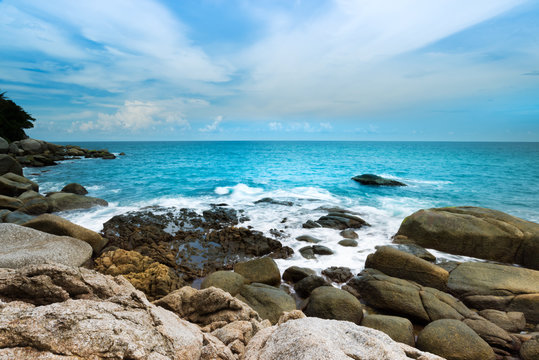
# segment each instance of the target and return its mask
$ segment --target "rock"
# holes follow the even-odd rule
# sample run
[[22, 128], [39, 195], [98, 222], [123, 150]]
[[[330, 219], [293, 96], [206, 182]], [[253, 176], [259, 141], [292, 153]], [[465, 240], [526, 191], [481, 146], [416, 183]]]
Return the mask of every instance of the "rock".
[[273, 198], [266, 197], [253, 202], [256, 204], [263, 203], [267, 203], [277, 205], [292, 206], [293, 204], [293, 202], [289, 201], [281, 201], [273, 199]]
[[309, 299], [307, 306], [304, 311], [307, 316], [316, 317], [325, 319], [344, 320], [353, 322], [359, 325], [361, 322], [363, 315], [363, 309], [359, 300], [349, 293], [343, 290], [328, 286], [322, 286], [313, 290]]
[[[178, 359], [201, 359], [203, 344], [203, 335], [196, 326], [185, 321], [168, 311], [150, 304], [141, 293], [134, 292], [129, 294], [112, 298], [107, 301], [97, 300], [71, 300], [37, 307], [26, 303], [14, 302], [3, 305], [0, 311], [0, 327], [3, 331], [0, 337], [0, 358], [7, 358], [72, 359], [76, 358], [95, 359], [101, 358], [114, 359]], [[233, 359], [230, 353], [226, 359]]]
[[296, 240], [310, 243], [314, 243], [315, 244], [320, 242], [323, 240], [321, 240], [309, 235], [303, 235], [296, 237]]
[[0, 175], [2, 175], [10, 172], [21, 176], [23, 175], [22, 167], [21, 166], [14, 158], [9, 155], [4, 154], [0, 154]]
[[489, 308], [504, 311], [516, 311], [524, 313], [527, 320], [535, 323], [539, 323], [539, 271], [516, 267], [488, 263], [469, 262], [458, 265], [450, 274], [448, 284], [450, 291], [471, 306], [480, 310]]
[[22, 201], [16, 198], [8, 196], [2, 195], [0, 195], [0, 209], [16, 210], [20, 208], [24, 205]]
[[12, 173], [7, 173], [1, 176], [1, 177], [18, 183], [27, 184], [31, 186], [31, 190], [38, 192], [39, 190], [39, 185], [33, 181], [30, 180], [22, 176]]
[[120, 156], [124, 156], [127, 154], [124, 152], [120, 152], [119, 154]]
[[222, 289], [227, 292], [234, 296], [239, 293], [240, 289], [247, 281], [243, 276], [237, 273], [229, 271], [217, 271], [207, 276], [203, 281], [201, 285], [201, 289], [205, 289], [210, 287], [214, 287]]
[[279, 269], [276, 263], [272, 258], [266, 257], [255, 259], [245, 262], [239, 262], [234, 265], [234, 272], [243, 276], [249, 284], [254, 282], [277, 286], [280, 284], [281, 280]]
[[24, 202], [24, 201], [36, 198], [42, 198], [44, 199], [45, 197], [37, 192], [32, 190], [29, 190], [25, 192], [18, 196], [18, 199]]
[[56, 212], [69, 210], [82, 209], [86, 209], [91, 208], [97, 206], [104, 206], [105, 208], [108, 204], [105, 200], [97, 198], [86, 196], [69, 193], [59, 192], [47, 195], [47, 200], [49, 203], [50, 208], [52, 212]]
[[205, 222], [204, 226], [208, 228], [215, 229], [223, 229], [230, 226], [237, 225], [239, 221], [236, 210], [235, 209], [225, 208], [217, 206], [213, 206], [211, 209], [203, 211], [203, 217]]
[[475, 207], [452, 207], [450, 208], [437, 208], [419, 211], [404, 219], [394, 240], [400, 243], [412, 243], [425, 247], [460, 255], [472, 256], [495, 261], [521, 265], [534, 269], [539, 269], [539, 225], [495, 210]]
[[376, 175], [370, 174], [362, 174], [364, 175], [359, 175], [352, 178], [354, 181], [358, 182], [363, 185], [386, 186], [405, 186], [407, 185], [403, 183], [395, 180], [384, 178]]
[[313, 220], [309, 220], [301, 226], [304, 228], [309, 229], [314, 228], [318, 228], [322, 227], [321, 225], [316, 222], [312, 221]]
[[356, 247], [358, 246], [358, 242], [355, 240], [349, 239], [345, 239], [340, 241], [339, 240], [338, 244], [345, 247]]
[[42, 145], [39, 141], [32, 139], [24, 139], [19, 142], [20, 146], [26, 153], [33, 154], [38, 154], [42, 152]]
[[534, 360], [539, 359], [539, 335], [535, 335], [533, 338], [523, 343], [521, 348], [520, 351], [520, 355], [523, 360]]
[[222, 327], [230, 323], [241, 321], [245, 321], [251, 323], [253, 328], [257, 329], [269, 326], [269, 321], [263, 321], [257, 313], [245, 303], [234, 297], [224, 290], [212, 287], [201, 290], [197, 290], [188, 286], [185, 286], [154, 302], [154, 304], [160, 306], [173, 312], [180, 317], [198, 325], [206, 332], [210, 332]]
[[425, 353], [401, 343], [394, 342], [385, 334], [376, 330], [358, 326], [350, 322], [329, 320], [314, 318], [303, 318], [292, 320], [280, 325], [261, 330], [252, 338], [247, 347], [244, 360], [260, 360], [283, 359], [305, 360], [318, 359], [360, 359], [364, 360], [399, 359], [444, 360], [439, 357], [431, 354]]
[[282, 276], [282, 280], [290, 282], [295, 283], [306, 277], [317, 273], [314, 270], [307, 268], [295, 266], [291, 266], [285, 270]]
[[479, 316], [474, 316], [476, 317], [464, 319], [463, 323], [467, 325], [485, 341], [497, 352], [517, 352], [521, 344], [519, 339], [511, 335], [501, 328], [493, 323]]
[[347, 281], [353, 277], [353, 275], [351, 271], [348, 267], [338, 267], [332, 266], [322, 271], [322, 274], [326, 276], [333, 281], [339, 283], [343, 283]]
[[0, 209], [0, 223], [4, 222], [5, 217], [9, 214], [11, 213], [11, 211], [4, 209]]
[[448, 319], [441, 319], [433, 322], [426, 326], [418, 335], [417, 344], [418, 349], [436, 354], [450, 360], [473, 360], [477, 359], [494, 360], [496, 357], [491, 347], [471, 329], [466, 325], [460, 321]]
[[491, 309], [486, 309], [478, 312], [479, 315], [490, 321], [503, 329], [508, 332], [517, 333], [523, 331], [526, 326], [526, 322], [524, 314], [521, 312], [505, 312], [497, 310]]
[[348, 239], [358, 239], [358, 237], [357, 233], [352, 230], [348, 229], [344, 230], [339, 233], [343, 238]]
[[56, 215], [48, 214], [43, 214], [23, 224], [23, 226], [31, 228], [51, 234], [61, 236], [69, 236], [83, 241], [87, 243], [91, 246], [96, 254], [100, 252], [107, 243], [107, 239], [105, 239], [95, 232], [73, 223]]
[[67, 265], [75, 266], [79, 266], [85, 262], [91, 257], [92, 251], [91, 246], [80, 240], [65, 236], [60, 237], [13, 224], [0, 224], [0, 267], [13, 268], [19, 268], [31, 264], [41, 264], [47, 262], [56, 262]]
[[77, 183], [70, 183], [63, 187], [61, 191], [62, 192], [72, 193], [75, 194], [80, 195], [84, 195], [88, 194], [88, 191], [81, 185]]
[[2, 137], [0, 137], [0, 154], [4, 154], [8, 152], [9, 147], [9, 143]]
[[427, 261], [408, 253], [396, 249], [391, 247], [383, 246], [377, 249], [375, 253], [368, 255], [365, 264], [365, 268], [374, 268], [388, 275], [414, 281], [422, 285], [442, 290], [446, 289], [446, 285], [449, 277], [449, 272]]
[[305, 298], [309, 297], [313, 290], [321, 286], [331, 286], [331, 284], [326, 281], [323, 277], [314, 274], [306, 277], [297, 282], [294, 286], [294, 290], [300, 297]]
[[33, 219], [35, 217], [31, 215], [29, 215], [20, 211], [14, 211], [7, 214], [4, 218], [4, 222], [6, 223], [10, 223], [14, 224], [21, 225]]
[[[393, 244], [389, 245], [383, 245], [388, 246], [404, 252], [409, 253], [429, 262], [435, 262], [436, 258], [434, 255], [424, 248], [418, 245], [412, 244]], [[381, 246], [376, 246], [375, 249], [377, 249]]]
[[318, 245], [312, 245], [314, 246], [309, 246], [303, 247], [299, 250], [300, 254], [305, 258], [310, 259], [314, 259], [316, 258], [315, 254], [318, 255], [329, 255], [334, 254], [332, 250], [324, 246]]
[[32, 215], [38, 215], [43, 214], [49, 211], [49, 203], [44, 196], [37, 196], [23, 201], [24, 205], [20, 208], [18, 210], [27, 214]]
[[247, 304], [259, 314], [261, 318], [269, 320], [273, 325], [277, 322], [279, 318], [284, 312], [294, 310], [296, 309], [296, 303], [292, 297], [280, 289], [265, 284], [253, 283], [250, 285], [245, 285], [241, 288], [239, 293], [236, 297]]
[[185, 285], [185, 284], [172, 269], [149, 258], [135, 251], [128, 251], [121, 249], [116, 249], [118, 250], [105, 252], [99, 257], [95, 259], [95, 270], [102, 273], [115, 276], [122, 275], [137, 289], [145, 293], [148, 299], [152, 300], [160, 298]]
[[15, 197], [20, 195], [29, 190], [32, 190], [32, 186], [30, 184], [18, 182], [9, 179], [3, 176], [0, 176], [0, 194], [2, 195]]
[[351, 214], [336, 212], [331, 212], [327, 215], [323, 216], [319, 218], [316, 222], [323, 227], [341, 230], [352, 228], [358, 229], [364, 226], [370, 226], [369, 224], [359, 217]]
[[19, 142], [17, 141], [15, 142], [10, 143], [8, 149], [8, 153], [16, 155], [21, 155], [23, 154], [23, 150], [19, 148], [17, 144]]
[[411, 346], [415, 346], [415, 340], [412, 323], [408, 319], [396, 316], [378, 315], [367, 315], [363, 319], [360, 325], [382, 331], [389, 336], [395, 341], [406, 344]]

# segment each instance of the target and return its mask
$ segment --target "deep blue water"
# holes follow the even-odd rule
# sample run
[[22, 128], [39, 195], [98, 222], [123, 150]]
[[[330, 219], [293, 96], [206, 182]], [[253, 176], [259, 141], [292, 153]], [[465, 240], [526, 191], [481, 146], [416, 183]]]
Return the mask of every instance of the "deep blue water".
[[[365, 252], [377, 244], [389, 241], [404, 217], [421, 208], [464, 205], [483, 206], [503, 211], [539, 223], [539, 143], [468, 143], [436, 142], [105, 142], [76, 143], [88, 149], [106, 148], [113, 153], [126, 152], [114, 160], [90, 159], [66, 161], [55, 167], [25, 170], [26, 174], [38, 182], [43, 191], [58, 190], [69, 182], [79, 182], [89, 189], [90, 195], [104, 198], [112, 204], [109, 208], [65, 214], [74, 221], [98, 230], [103, 222], [115, 214], [152, 204], [200, 209], [208, 207], [210, 203], [226, 203], [238, 209], [245, 209], [252, 219], [250, 225], [264, 232], [274, 227], [286, 229], [292, 238], [303, 231], [300, 223], [323, 214], [319, 206], [341, 206], [360, 212], [373, 226], [361, 234], [366, 240], [355, 261], [362, 261]], [[397, 179], [410, 185], [398, 188], [362, 186], [349, 178], [364, 173], [371, 173]], [[266, 204], [254, 205], [253, 201], [266, 196], [295, 202], [293, 208]], [[314, 234], [327, 239], [329, 245], [341, 239], [336, 234], [322, 231]], [[290, 219], [285, 228], [279, 221], [284, 217]]]

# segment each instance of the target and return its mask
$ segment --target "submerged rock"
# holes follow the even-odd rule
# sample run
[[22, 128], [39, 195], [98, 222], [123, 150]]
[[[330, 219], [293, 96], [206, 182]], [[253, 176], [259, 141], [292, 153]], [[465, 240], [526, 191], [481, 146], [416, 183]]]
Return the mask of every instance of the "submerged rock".
[[74, 194], [80, 195], [84, 195], [88, 194], [88, 191], [81, 185], [77, 183], [70, 183], [68, 184], [62, 188], [61, 192], [73, 193]]
[[377, 175], [369, 174], [362, 174], [364, 175], [359, 175], [352, 178], [352, 180], [356, 181], [363, 185], [386, 186], [405, 186], [407, 185], [396, 180], [384, 178]]
[[410, 243], [459, 255], [472, 256], [495, 261], [521, 265], [534, 269], [539, 269], [539, 224], [531, 222], [494, 210], [476, 207], [449, 207], [421, 210], [404, 219], [395, 237], [395, 242], [402, 243]]
[[321, 273], [326, 276], [333, 281], [339, 283], [343, 283], [347, 281], [353, 277], [354, 276], [349, 267], [337, 267], [333, 266], [325, 269]]

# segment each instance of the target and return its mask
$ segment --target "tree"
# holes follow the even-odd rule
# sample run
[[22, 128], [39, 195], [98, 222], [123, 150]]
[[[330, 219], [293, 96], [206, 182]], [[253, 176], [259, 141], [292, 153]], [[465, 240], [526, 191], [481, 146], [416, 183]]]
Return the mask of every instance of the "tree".
[[6, 97], [5, 98], [5, 92], [0, 94], [0, 136], [11, 142], [27, 138], [24, 129], [28, 129], [34, 126], [32, 122], [36, 120], [35, 119], [14, 102]]

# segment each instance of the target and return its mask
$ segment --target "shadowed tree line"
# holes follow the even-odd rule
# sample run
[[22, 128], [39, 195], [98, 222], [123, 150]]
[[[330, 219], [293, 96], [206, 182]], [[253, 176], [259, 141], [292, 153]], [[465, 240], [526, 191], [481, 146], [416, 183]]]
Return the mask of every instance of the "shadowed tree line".
[[14, 102], [6, 97], [5, 92], [0, 94], [0, 136], [11, 142], [27, 138], [24, 129], [32, 128], [35, 125], [32, 123], [35, 119]]

